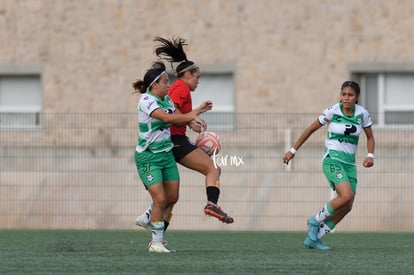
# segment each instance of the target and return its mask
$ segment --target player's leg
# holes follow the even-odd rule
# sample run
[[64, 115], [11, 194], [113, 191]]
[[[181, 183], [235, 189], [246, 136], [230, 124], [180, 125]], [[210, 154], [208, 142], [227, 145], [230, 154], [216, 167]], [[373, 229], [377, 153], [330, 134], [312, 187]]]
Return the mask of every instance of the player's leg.
[[[158, 179], [154, 179], [154, 171], [155, 173], [154, 167], [151, 163], [154, 161], [154, 157], [151, 153], [146, 151], [139, 153], [135, 151], [135, 161], [138, 174], [146, 190], [148, 191], [148, 187], [152, 185], [155, 181], [162, 182], [162, 174], [158, 170]], [[136, 225], [140, 226], [148, 230], [151, 228], [151, 215], [153, 204], [141, 215], [137, 217], [136, 222], [135, 220]]]
[[[173, 154], [169, 154], [169, 156], [164, 159], [165, 166], [162, 170], [162, 177], [164, 180], [164, 186], [167, 198], [166, 199], [166, 205], [164, 213], [164, 231], [166, 231], [168, 227], [172, 217], [172, 211], [175, 204], [178, 200], [179, 188], [179, 173], [174, 159]], [[149, 230], [149, 225], [153, 204], [153, 202], [146, 210], [145, 212], [136, 219], [136, 224]]]
[[[135, 155], [136, 164], [138, 173], [142, 181], [146, 187], [150, 195], [153, 202], [153, 205], [151, 213], [151, 222], [150, 222], [152, 237], [148, 250], [151, 252], [161, 252], [168, 253], [171, 251], [163, 245], [164, 236], [164, 214], [167, 204], [167, 198], [164, 187], [163, 180], [163, 171], [165, 164], [165, 160], [168, 156], [168, 154], [153, 154], [149, 152], [143, 152]], [[172, 158], [172, 152], [170, 156]], [[174, 160], [173, 163], [175, 165]]]
[[[352, 209], [355, 196], [350, 201], [346, 202], [348, 203], [346, 204], [335, 211], [335, 215], [334, 213], [331, 217], [330, 215], [330, 219], [336, 226]], [[333, 229], [332, 227], [331, 229]]]
[[[319, 227], [317, 236], [318, 240], [315, 243], [315, 248], [321, 250], [329, 250], [330, 248], [322, 243], [322, 238], [333, 230], [336, 226], [352, 209], [355, 198], [356, 184], [357, 184], [355, 167], [351, 167], [347, 172], [347, 176], [350, 182], [350, 184], [353, 195], [351, 195], [352, 199], [348, 200], [344, 200], [348, 202], [338, 209], [336, 209], [334, 214], [327, 218], [319, 224]], [[349, 192], [349, 188], [347, 187], [345, 192]], [[338, 185], [337, 187], [342, 188]]]
[[207, 190], [208, 200], [216, 205], [218, 200], [220, 191], [219, 192], [220, 184], [219, 178], [221, 171], [220, 167], [215, 167], [212, 160], [205, 152], [198, 148], [192, 151], [179, 160], [179, 163], [189, 169], [199, 172], [205, 176], [205, 185], [207, 189], [210, 187], [217, 190], [210, 195]]
[[[326, 250], [330, 248], [323, 245], [321, 239], [332, 230], [333, 230], [338, 223], [351, 211], [355, 196], [356, 186], [357, 182], [356, 177], [356, 168], [352, 165], [348, 165], [326, 158], [323, 163], [323, 170], [325, 175], [330, 183], [332, 188], [336, 191], [337, 196], [329, 201], [315, 216], [308, 219], [309, 228], [308, 233], [309, 238], [317, 249]], [[305, 238], [305, 247], [307, 242]]]
[[204, 211], [207, 215], [213, 216], [226, 223], [231, 223], [235, 220], [224, 212], [218, 205], [218, 201], [220, 193], [220, 180], [221, 168], [215, 166], [213, 160], [203, 151], [195, 145], [185, 136], [176, 135], [171, 137], [174, 144], [173, 152], [176, 160], [178, 162], [185, 167], [198, 172], [205, 176], [205, 182], [207, 198], [207, 204]]
[[[150, 226], [152, 207], [153, 209], [153, 203], [151, 203], [151, 205], [146, 209], [144, 213], [137, 217], [135, 222], [137, 226], [143, 227], [144, 229], [149, 230], [150, 230]], [[170, 205], [166, 207], [164, 215], [164, 220], [165, 224], [164, 231], [167, 230], [168, 227], [173, 215], [172, 212], [174, 205]]]
[[151, 214], [153, 206], [153, 203], [151, 203], [151, 205], [146, 209], [144, 213], [137, 217], [135, 223], [136, 225], [144, 228], [145, 229], [149, 230], [150, 228]]
[[349, 180], [346, 168], [342, 163], [332, 159], [328, 155], [323, 161], [322, 166], [323, 172], [331, 186], [333, 190], [336, 190], [337, 196], [326, 203], [317, 214], [308, 218], [307, 223], [309, 227], [307, 235], [309, 239], [315, 242], [319, 239], [317, 237], [320, 224], [326, 219], [330, 217], [336, 213], [336, 210], [347, 204], [353, 197], [353, 192]]
[[172, 152], [169, 157], [166, 161], [167, 165], [163, 171], [164, 185], [166, 195], [167, 203], [164, 215], [165, 230], [167, 229], [170, 223], [172, 216], [172, 211], [179, 198], [179, 193], [180, 179], [178, 169]]
[[[152, 240], [148, 248], [149, 251], [162, 252], [175, 252], [175, 250], [167, 248], [167, 242], [164, 237], [165, 237], [165, 232], [169, 224], [172, 213], [171, 213], [174, 206], [178, 200], [179, 196], [179, 175], [176, 162], [175, 161], [172, 152], [168, 152], [162, 160], [163, 166], [162, 170], [163, 186], [163, 190], [165, 198], [165, 204], [163, 210], [163, 214], [161, 218], [163, 225], [163, 239], [161, 240], [157, 239], [155, 242], [154, 238], [154, 234]], [[155, 197], [153, 197], [153, 205], [152, 214], [153, 216], [156, 204]], [[159, 249], [164, 251], [158, 251]], [[151, 230], [153, 231], [153, 226]], [[160, 249], [160, 244], [162, 246]]]
[[222, 210], [220, 206], [218, 206], [218, 201], [220, 193], [220, 179], [219, 179], [221, 171], [220, 167], [215, 167], [214, 163], [210, 157], [203, 151], [198, 148], [188, 154], [179, 161], [180, 164], [188, 168], [199, 172], [205, 175], [205, 182], [207, 198], [207, 204], [204, 211], [207, 215], [213, 216], [217, 218], [221, 221], [225, 223], [233, 223], [235, 220]]
[[[329, 217], [331, 222], [335, 225], [339, 223], [352, 209], [355, 197], [356, 191], [357, 182], [356, 175], [356, 167], [353, 165], [342, 164], [342, 165], [339, 175], [337, 171], [337, 178], [341, 178], [344, 182], [340, 182], [340, 180], [334, 183], [337, 196], [330, 201], [330, 204], [334, 211]], [[331, 179], [332, 183], [335, 180]], [[332, 227], [331, 223], [329, 227]]]
[[164, 213], [167, 202], [165, 191], [162, 183], [158, 183], [149, 187], [148, 190], [151, 195], [153, 202], [153, 206], [151, 216], [151, 223], [150, 221], [151, 226], [152, 238], [150, 242], [147, 247], [149, 252], [156, 252], [167, 253], [172, 252], [163, 244], [164, 238], [164, 225], [165, 227], [163, 216], [164, 218]]
[[346, 181], [339, 184], [335, 184], [337, 195], [338, 196], [327, 202], [315, 216], [311, 216], [308, 220], [309, 229], [308, 230], [308, 234], [309, 238], [313, 241], [318, 241], [318, 233], [320, 226], [320, 224], [329, 218], [335, 222], [335, 224], [341, 220], [351, 209], [348, 207], [352, 205], [354, 197], [350, 183]]

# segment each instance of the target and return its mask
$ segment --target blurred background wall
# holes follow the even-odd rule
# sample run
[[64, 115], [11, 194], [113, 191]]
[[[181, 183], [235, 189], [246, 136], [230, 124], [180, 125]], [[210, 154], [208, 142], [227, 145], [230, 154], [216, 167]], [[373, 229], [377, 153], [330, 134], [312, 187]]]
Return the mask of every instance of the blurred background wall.
[[[360, 192], [349, 220], [340, 225], [343, 230], [410, 231], [413, 227], [413, 215], [407, 211], [413, 203], [413, 189], [408, 182], [412, 176], [414, 107], [414, 54], [411, 50], [414, 38], [413, 19], [414, 5], [412, 1], [386, 1], [260, 0], [256, 1], [174, 0], [144, 1], [88, 0], [84, 1], [36, 0], [0, 0], [0, 228], [133, 228], [134, 219], [149, 203], [149, 197], [137, 177], [132, 157], [137, 135], [135, 112], [138, 96], [132, 95], [131, 83], [142, 76], [156, 58], [153, 53], [155, 36], [182, 36], [188, 40], [187, 56], [201, 67], [202, 75], [199, 88], [194, 94], [194, 105], [205, 99], [214, 100], [214, 111], [204, 116], [210, 128], [220, 134], [223, 144], [223, 156], [240, 156], [246, 163], [238, 167], [229, 164], [223, 167], [222, 204], [240, 221], [231, 226], [221, 225], [201, 215], [205, 199], [202, 176], [182, 168], [182, 195], [176, 208], [173, 229], [302, 230], [307, 216], [316, 212], [331, 195], [320, 168], [323, 146], [324, 132], [318, 133], [299, 154], [290, 168], [283, 166], [281, 160], [283, 153], [300, 133], [324, 109], [338, 101], [341, 83], [349, 79], [359, 81], [362, 89], [360, 103], [368, 108], [375, 122], [374, 129], [377, 138], [376, 165], [372, 170], [360, 167]], [[365, 156], [365, 142], [362, 138], [358, 158]]]

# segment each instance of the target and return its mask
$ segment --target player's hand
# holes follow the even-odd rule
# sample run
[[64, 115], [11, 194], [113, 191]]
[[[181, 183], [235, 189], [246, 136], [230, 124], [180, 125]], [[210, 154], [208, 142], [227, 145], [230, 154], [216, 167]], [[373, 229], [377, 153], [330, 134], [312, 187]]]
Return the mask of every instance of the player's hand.
[[194, 120], [190, 122], [191, 125], [191, 122], [194, 122], [194, 124], [198, 124], [200, 128], [200, 132], [205, 130], [207, 127], [207, 125], [204, 120], [197, 116], [196, 116]]
[[209, 101], [205, 101], [200, 104], [196, 109], [199, 115], [200, 114], [206, 112], [212, 109], [213, 105], [212, 101], [208, 100]]
[[363, 166], [366, 168], [372, 167], [374, 164], [374, 159], [370, 157], [366, 157], [363, 162]]
[[207, 124], [204, 129], [201, 124], [198, 122], [194, 120], [192, 121], [188, 124], [188, 125], [191, 130], [195, 132], [200, 133], [201, 131], [205, 131], [207, 127]]
[[288, 165], [289, 161], [294, 158], [295, 154], [291, 153], [293, 152], [287, 151], [289, 152], [286, 152], [283, 158], [283, 162], [287, 165]]

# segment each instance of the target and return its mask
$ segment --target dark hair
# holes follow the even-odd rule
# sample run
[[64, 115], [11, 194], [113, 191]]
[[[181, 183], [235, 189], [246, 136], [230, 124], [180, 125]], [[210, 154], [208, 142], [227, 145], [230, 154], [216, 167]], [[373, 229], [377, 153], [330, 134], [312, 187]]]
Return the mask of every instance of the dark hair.
[[[348, 80], [350, 81], [346, 81], [342, 84], [341, 88], [341, 92], [345, 87], [349, 87], [353, 89], [357, 96], [358, 98], [360, 94], [360, 88], [358, 83], [354, 81], [352, 81]], [[358, 105], [358, 100], [356, 102]]]
[[[156, 47], [154, 51], [157, 56], [166, 60], [171, 63], [171, 67], [173, 68], [172, 63], [177, 62], [181, 62], [175, 69], [178, 78], [180, 77], [187, 71], [190, 71], [192, 73], [198, 69], [198, 66], [192, 66], [196, 64], [192, 61], [188, 60], [185, 52], [183, 46], [187, 45], [186, 40], [180, 37], [172, 37], [171, 39], [167, 39], [160, 37], [155, 37], [154, 41], [160, 43], [158, 47]], [[191, 67], [190, 66], [194, 67], [186, 71], [186, 69]]]
[[160, 76], [161, 73], [165, 71], [165, 66], [163, 62], [158, 61], [153, 63], [150, 69], [148, 69], [144, 76], [143, 80], [138, 80], [133, 83], [132, 86], [134, 89], [134, 93], [145, 93], [148, 89], [152, 88], [148, 86], [154, 83], [152, 82], [156, 83], [160, 81], [160, 79], [158, 79], [154, 82], [155, 79]]
[[354, 81], [346, 81], [342, 84], [341, 89], [342, 90], [346, 87], [351, 87], [355, 92], [358, 97], [360, 94], [360, 88], [358, 83]]

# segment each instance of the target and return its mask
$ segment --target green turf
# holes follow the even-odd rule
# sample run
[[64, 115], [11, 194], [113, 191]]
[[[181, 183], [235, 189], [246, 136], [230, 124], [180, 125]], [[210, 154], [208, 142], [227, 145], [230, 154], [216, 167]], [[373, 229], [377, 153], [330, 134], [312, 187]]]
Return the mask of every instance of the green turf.
[[414, 234], [402, 233], [391, 234], [369, 233], [335, 233], [326, 237], [325, 241], [332, 249], [327, 252], [305, 249], [302, 245], [305, 233], [260, 232], [194, 232], [172, 231], [167, 233], [169, 246], [178, 250], [174, 254], [150, 254], [144, 249], [151, 233], [139, 230], [135, 231], [66, 231], [0, 230], [0, 274], [172, 274], [414, 274]]

